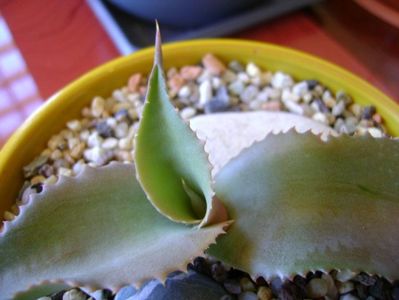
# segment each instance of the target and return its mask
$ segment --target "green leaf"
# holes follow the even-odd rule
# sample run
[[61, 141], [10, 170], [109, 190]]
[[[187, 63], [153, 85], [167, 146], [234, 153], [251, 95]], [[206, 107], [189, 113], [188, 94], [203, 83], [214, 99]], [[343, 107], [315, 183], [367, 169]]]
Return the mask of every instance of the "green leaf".
[[199, 229], [195, 229], [170, 221], [158, 213], [147, 200], [146, 196], [135, 179], [134, 165], [116, 164], [94, 170], [88, 167], [75, 178], [61, 178], [55, 185], [46, 187], [41, 194], [33, 195], [28, 205], [22, 206], [20, 215], [13, 222], [6, 222], [3, 231], [0, 235], [0, 299], [10, 299], [15, 293], [29, 290], [32, 286], [51, 281], [65, 282], [69, 285], [96, 288], [109, 288], [113, 290], [130, 283], [138, 285], [150, 278], [164, 279], [168, 273], [177, 269], [185, 270], [188, 262], [194, 257], [202, 254], [204, 249], [223, 231], [224, 224]]
[[209, 249], [209, 253], [225, 262], [248, 272], [254, 276], [261, 275], [267, 278], [278, 275], [287, 276], [312, 270], [346, 269], [381, 274], [390, 278], [399, 278], [399, 258], [397, 254], [399, 247], [399, 140], [341, 136], [324, 142], [312, 134], [300, 134], [292, 131], [286, 134], [270, 135], [264, 140], [247, 149], [223, 168], [215, 179], [215, 189], [217, 194], [227, 207], [230, 215], [235, 221], [227, 235], [218, 239], [218, 243]]
[[214, 197], [209, 161], [202, 145], [197, 139], [195, 135], [179, 116], [169, 99], [162, 67], [162, 58], [160, 36], [158, 30], [156, 42], [155, 64], [149, 81], [147, 97], [143, 112], [139, 130], [135, 142], [135, 160], [138, 178], [148, 197], [157, 210], [172, 220], [185, 223], [205, 225], [211, 223], [215, 223], [226, 220], [226, 213], [221, 205]]

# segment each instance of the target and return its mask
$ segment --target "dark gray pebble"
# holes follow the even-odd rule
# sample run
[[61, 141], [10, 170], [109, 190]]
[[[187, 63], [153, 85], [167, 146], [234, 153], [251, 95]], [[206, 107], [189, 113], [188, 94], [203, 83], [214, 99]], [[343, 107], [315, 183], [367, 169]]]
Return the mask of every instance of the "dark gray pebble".
[[228, 103], [218, 99], [214, 99], [210, 101], [206, 103], [205, 102], [204, 110], [205, 114], [215, 113], [220, 112], [224, 112], [228, 110], [229, 108], [229, 107]]
[[219, 282], [223, 282], [227, 277], [227, 275], [226, 271], [224, 267], [220, 262], [215, 262], [211, 267], [212, 278]]
[[378, 278], [374, 276], [371, 276], [367, 274], [362, 272], [355, 276], [353, 280], [358, 282], [366, 286], [370, 286], [375, 284]]
[[311, 90], [315, 88], [319, 83], [317, 80], [306, 80], [307, 85], [309, 90]]
[[96, 124], [96, 130], [101, 137], [106, 138], [113, 136], [113, 129], [105, 122], [107, 121], [101, 121]]
[[231, 294], [237, 295], [241, 293], [242, 291], [239, 281], [235, 279], [227, 279], [223, 284], [223, 285], [227, 292], [228, 292]]
[[376, 112], [376, 107], [374, 106], [365, 106], [363, 110], [362, 115], [361, 117], [368, 120], [372, 118], [372, 117]]
[[277, 277], [273, 279], [272, 279], [270, 283], [270, 286], [272, 291], [274, 295], [278, 295], [282, 288], [283, 284], [283, 282], [281, 278]]

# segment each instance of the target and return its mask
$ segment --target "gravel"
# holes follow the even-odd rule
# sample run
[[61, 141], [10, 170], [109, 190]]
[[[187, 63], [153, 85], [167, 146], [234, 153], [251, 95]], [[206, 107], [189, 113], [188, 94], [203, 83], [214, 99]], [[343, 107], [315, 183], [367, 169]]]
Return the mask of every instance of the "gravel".
[[[360, 135], [369, 134], [376, 138], [388, 135], [383, 120], [374, 106], [362, 106], [353, 102], [350, 96], [343, 91], [333, 92], [316, 80], [312, 79], [296, 81], [289, 74], [279, 71], [264, 70], [252, 62], [244, 65], [237, 61], [232, 61], [227, 65], [210, 53], [203, 57], [201, 64], [169, 69], [166, 74], [170, 98], [179, 111], [182, 118], [187, 120], [197, 115], [229, 111], [251, 111], [255, 110], [286, 111], [305, 116], [328, 125], [341, 134]], [[4, 213], [4, 220], [12, 220], [19, 212], [18, 206], [24, 204], [27, 194], [41, 192], [43, 184], [55, 184], [60, 176], [75, 176], [85, 164], [95, 167], [104, 165], [112, 161], [133, 162], [133, 138], [137, 131], [145, 97], [147, 76], [136, 72], [128, 80], [126, 86], [114, 91], [110, 97], [95, 97], [89, 106], [82, 109], [81, 117], [68, 122], [63, 130], [51, 137], [42, 153], [22, 169], [25, 181], [15, 205]], [[382, 277], [368, 275], [364, 273], [355, 274], [349, 271], [310, 272], [304, 277], [297, 275], [292, 280], [275, 278], [269, 282], [260, 277], [254, 282], [248, 274], [228, 267], [210, 258], [197, 257], [187, 268], [208, 277], [225, 291], [224, 299], [315, 299], [322, 298], [351, 300], [356, 299], [399, 299], [399, 285], [393, 285]], [[115, 296], [105, 290], [92, 293], [91, 299], [113, 299], [120, 300], [129, 299], [138, 293], [133, 287], [125, 286]], [[72, 300], [89, 299], [90, 296], [75, 288], [43, 299], [55, 299]]]

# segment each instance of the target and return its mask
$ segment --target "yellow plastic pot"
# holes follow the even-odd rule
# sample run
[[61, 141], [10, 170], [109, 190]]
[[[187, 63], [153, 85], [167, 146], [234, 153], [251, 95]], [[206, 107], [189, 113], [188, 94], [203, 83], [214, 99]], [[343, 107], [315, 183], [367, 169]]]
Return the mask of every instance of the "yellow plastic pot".
[[[148, 73], [151, 69], [153, 58], [153, 48], [142, 50], [128, 56], [119, 58], [97, 68], [75, 81], [54, 95], [17, 130], [0, 152], [0, 215], [13, 204], [23, 183], [22, 167], [27, 164], [44, 149], [49, 138], [63, 127], [67, 120], [78, 117], [82, 108], [90, 103], [95, 95], [109, 96], [113, 90], [126, 84], [127, 80], [132, 73], [139, 72]], [[237, 40], [216, 39], [183, 42], [168, 44], [163, 47], [165, 68], [198, 63], [204, 54], [210, 52], [227, 61], [235, 59], [244, 62], [252, 61], [263, 68], [273, 70], [282, 70], [293, 75], [296, 79], [316, 79], [323, 83], [334, 91], [342, 89], [352, 96], [357, 103], [375, 105], [385, 120], [389, 132], [393, 135], [399, 136], [399, 107], [395, 102], [378, 90], [363, 80], [339, 67], [313, 56], [297, 51], [278, 46], [268, 44]]]

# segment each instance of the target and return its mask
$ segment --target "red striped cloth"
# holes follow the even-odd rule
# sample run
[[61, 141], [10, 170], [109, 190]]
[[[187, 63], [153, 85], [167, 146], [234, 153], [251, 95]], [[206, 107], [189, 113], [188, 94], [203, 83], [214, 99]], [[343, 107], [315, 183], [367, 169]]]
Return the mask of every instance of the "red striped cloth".
[[0, 14], [0, 147], [4, 144], [7, 139], [33, 111], [41, 105], [43, 101], [40, 95], [35, 82], [29, 71], [21, 54], [14, 42], [10, 31], [3, 17]]

